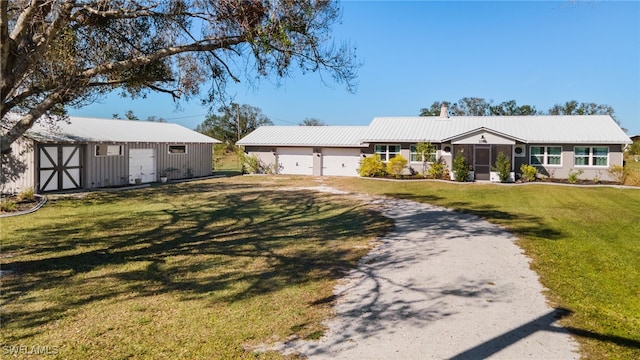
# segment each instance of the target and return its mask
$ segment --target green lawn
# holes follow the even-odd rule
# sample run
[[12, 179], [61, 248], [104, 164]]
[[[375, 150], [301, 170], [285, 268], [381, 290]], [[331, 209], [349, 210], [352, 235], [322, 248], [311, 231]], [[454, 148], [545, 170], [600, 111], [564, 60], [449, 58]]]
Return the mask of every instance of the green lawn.
[[[304, 338], [318, 338], [324, 329], [319, 323], [331, 313], [332, 292], [338, 278], [368, 251], [372, 239], [386, 231], [390, 224], [360, 204], [339, 196], [306, 192], [277, 192], [275, 182], [260, 184], [261, 178], [238, 177], [120, 192], [91, 193], [81, 199], [65, 198], [54, 200], [32, 215], [0, 219], [2, 269], [13, 271], [2, 279], [0, 343], [4, 354], [11, 346], [48, 347], [68, 359], [180, 358], [191, 359], [213, 359], [252, 358], [257, 356], [244, 348], [258, 343], [282, 340], [294, 335]], [[279, 353], [269, 353], [261, 357], [280, 358]]]
[[550, 185], [523, 185], [457, 184], [437, 182], [392, 182], [352, 178], [348, 179], [333, 179], [328, 183], [346, 190], [398, 197], [439, 205], [480, 216], [492, 222], [507, 227], [521, 239], [519, 243], [533, 260], [532, 266], [539, 274], [544, 285], [549, 289], [548, 298], [557, 306], [569, 309], [574, 313], [564, 322], [578, 337], [586, 358], [603, 359], [640, 359], [640, 189], [585, 188]]
[[[366, 208], [340, 196], [302, 192], [277, 192], [279, 186], [324, 184], [352, 191], [399, 197], [439, 205], [480, 216], [514, 231], [549, 291], [547, 295], [554, 305], [572, 310], [572, 315], [563, 320], [580, 342], [586, 359], [632, 359], [640, 357], [640, 189], [586, 188], [551, 185], [523, 185], [458, 184], [447, 182], [394, 182], [352, 178], [326, 178], [271, 176], [244, 176], [121, 192], [91, 194], [82, 199], [59, 199], [28, 216], [0, 219], [2, 268], [16, 271], [2, 280], [2, 344], [57, 346], [63, 358], [226, 358], [255, 357], [242, 347], [285, 339], [293, 334], [305, 338], [317, 338], [323, 329], [319, 322], [330, 314], [332, 288], [341, 274], [366, 252], [369, 240], [387, 230], [390, 224]], [[264, 356], [279, 357], [275, 352]]]

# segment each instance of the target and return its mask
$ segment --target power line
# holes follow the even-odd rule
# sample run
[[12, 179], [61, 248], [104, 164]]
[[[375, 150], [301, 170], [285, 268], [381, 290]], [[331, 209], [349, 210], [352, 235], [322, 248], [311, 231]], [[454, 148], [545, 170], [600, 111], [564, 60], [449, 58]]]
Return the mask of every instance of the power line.
[[190, 118], [198, 117], [203, 116], [208, 114], [196, 114], [198, 115], [185, 116], [181, 117], [165, 118], [165, 120], [174, 120]]

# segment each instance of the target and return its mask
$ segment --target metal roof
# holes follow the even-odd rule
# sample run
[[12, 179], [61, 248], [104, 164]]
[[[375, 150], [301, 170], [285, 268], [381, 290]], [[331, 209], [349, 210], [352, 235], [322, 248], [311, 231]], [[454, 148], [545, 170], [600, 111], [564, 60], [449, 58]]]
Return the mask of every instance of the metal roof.
[[465, 116], [444, 118], [440, 117], [380, 117], [374, 118], [361, 140], [365, 142], [417, 142], [422, 141], [441, 142], [478, 129], [485, 128], [528, 143], [561, 143], [626, 144], [632, 142], [610, 115], [568, 116], [550, 116]]
[[161, 143], [220, 143], [220, 141], [177, 124], [171, 123], [90, 118], [80, 117], [69, 117], [69, 122], [63, 121], [58, 121], [53, 125], [47, 125], [44, 121], [36, 123], [25, 135], [41, 142], [66, 142], [75, 143], [98, 142], [138, 142]]
[[307, 146], [348, 147], [364, 147], [369, 146], [361, 141], [362, 137], [369, 127], [365, 126], [263, 126], [252, 132], [236, 143], [237, 145], [248, 146]]

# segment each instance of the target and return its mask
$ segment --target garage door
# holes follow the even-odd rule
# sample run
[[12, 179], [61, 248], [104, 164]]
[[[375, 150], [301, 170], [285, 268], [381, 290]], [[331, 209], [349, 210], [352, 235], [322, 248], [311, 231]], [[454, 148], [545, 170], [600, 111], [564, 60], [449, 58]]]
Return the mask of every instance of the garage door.
[[279, 167], [279, 173], [284, 174], [309, 175], [313, 174], [313, 148], [278, 148], [277, 152], [278, 154], [277, 159]]
[[156, 176], [156, 172], [155, 149], [129, 149], [129, 183], [132, 184], [137, 183], [136, 179], [140, 179], [140, 183], [145, 183], [157, 181]]
[[358, 176], [357, 170], [359, 166], [360, 156], [360, 149], [339, 149], [327, 148], [322, 150], [322, 174], [328, 176]]
[[38, 179], [39, 183], [38, 190], [43, 192], [76, 189], [81, 188], [81, 184], [82, 154], [80, 145], [44, 145], [39, 147], [39, 160]]

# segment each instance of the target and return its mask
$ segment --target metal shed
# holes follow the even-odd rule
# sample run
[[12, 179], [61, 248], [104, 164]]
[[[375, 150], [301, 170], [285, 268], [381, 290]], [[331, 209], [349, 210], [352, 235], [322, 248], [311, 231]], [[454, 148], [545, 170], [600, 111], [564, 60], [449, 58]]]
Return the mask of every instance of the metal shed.
[[166, 174], [170, 180], [212, 175], [213, 144], [219, 141], [179, 125], [170, 123], [72, 117], [67, 121], [56, 122], [54, 126], [38, 124], [28, 131], [22, 139], [12, 145], [12, 159], [3, 159], [2, 178], [2, 193], [14, 193], [30, 187], [39, 193], [68, 190], [123, 186], [129, 184], [154, 182], [160, 180], [160, 176]]

